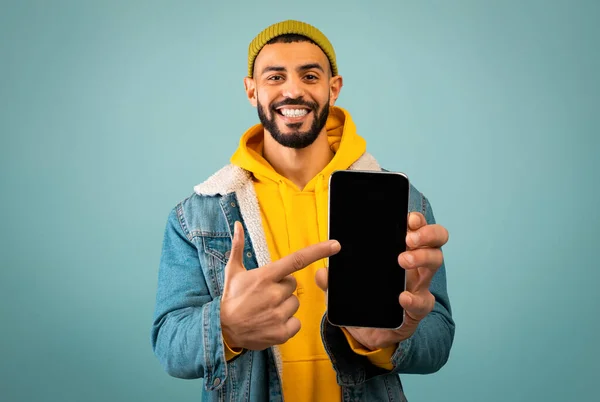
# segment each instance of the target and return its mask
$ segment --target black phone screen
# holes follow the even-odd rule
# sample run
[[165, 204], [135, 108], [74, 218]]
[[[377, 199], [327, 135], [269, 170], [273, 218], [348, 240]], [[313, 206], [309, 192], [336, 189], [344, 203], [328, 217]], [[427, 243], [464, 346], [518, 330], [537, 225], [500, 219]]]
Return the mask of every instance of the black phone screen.
[[329, 191], [329, 238], [340, 241], [341, 247], [339, 254], [329, 257], [327, 301], [328, 305], [327, 318], [333, 325], [346, 326], [384, 328], [398, 328], [402, 325], [404, 312], [399, 302], [399, 295], [405, 288], [405, 270], [399, 265], [398, 258], [401, 253], [406, 250], [406, 242], [409, 190], [409, 180], [404, 174], [380, 171], [372, 172], [344, 170], [334, 172], [330, 178]]

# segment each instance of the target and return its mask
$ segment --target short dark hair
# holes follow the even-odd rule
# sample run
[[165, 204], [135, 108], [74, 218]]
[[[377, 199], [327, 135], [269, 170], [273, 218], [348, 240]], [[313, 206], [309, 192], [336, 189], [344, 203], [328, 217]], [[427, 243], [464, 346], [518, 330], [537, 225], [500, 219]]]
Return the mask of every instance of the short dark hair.
[[266, 44], [284, 43], [303, 42], [308, 42], [317, 45], [313, 40], [305, 36], [299, 34], [295, 34], [289, 33], [291, 34], [284, 34], [276, 37], [268, 41]]

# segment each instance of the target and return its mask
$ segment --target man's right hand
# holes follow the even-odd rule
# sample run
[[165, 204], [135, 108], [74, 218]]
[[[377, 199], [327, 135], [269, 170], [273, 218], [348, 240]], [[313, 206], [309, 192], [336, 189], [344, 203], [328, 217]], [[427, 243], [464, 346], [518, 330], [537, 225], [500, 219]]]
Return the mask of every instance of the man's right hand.
[[243, 264], [244, 234], [240, 222], [235, 222], [230, 258], [225, 268], [225, 280], [223, 294], [221, 300], [221, 323], [223, 336], [228, 346], [234, 349], [262, 350], [271, 346], [284, 343], [300, 330], [300, 321], [293, 316], [299, 308], [299, 301], [293, 293], [296, 288], [296, 280], [291, 274], [306, 267], [319, 260], [336, 254], [340, 249], [339, 243], [333, 240], [321, 242], [307, 247], [266, 265], [252, 270], [246, 270]]

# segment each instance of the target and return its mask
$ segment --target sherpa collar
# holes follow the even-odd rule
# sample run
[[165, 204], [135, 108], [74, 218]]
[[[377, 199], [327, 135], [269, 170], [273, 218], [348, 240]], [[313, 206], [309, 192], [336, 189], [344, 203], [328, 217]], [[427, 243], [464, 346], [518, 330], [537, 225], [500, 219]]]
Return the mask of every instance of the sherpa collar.
[[[223, 195], [235, 192], [240, 189], [250, 180], [251, 174], [246, 170], [232, 164], [228, 164], [219, 170], [203, 182], [193, 187], [196, 194], [209, 196], [218, 195]], [[356, 162], [349, 167], [349, 170], [381, 170], [380, 166], [375, 158], [370, 154], [365, 152]]]

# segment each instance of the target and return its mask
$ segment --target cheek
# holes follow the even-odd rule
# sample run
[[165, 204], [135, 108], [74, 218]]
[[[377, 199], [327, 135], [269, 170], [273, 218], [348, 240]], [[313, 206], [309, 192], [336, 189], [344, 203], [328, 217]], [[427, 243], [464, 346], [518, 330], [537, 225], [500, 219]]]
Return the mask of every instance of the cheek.
[[261, 104], [264, 108], [269, 107], [273, 100], [273, 94], [268, 89], [263, 87], [264, 88], [262, 88], [256, 92], [257, 99]]
[[267, 115], [265, 116], [270, 116], [271, 112], [270, 109], [270, 105], [268, 101], [268, 98], [263, 94], [257, 93], [257, 96], [256, 101], [258, 105], [262, 110], [263, 114]]
[[330, 103], [333, 99], [332, 94], [329, 88], [325, 88], [317, 94], [315, 94], [315, 100], [320, 106], [320, 108], [323, 108], [326, 104], [330, 104]]

